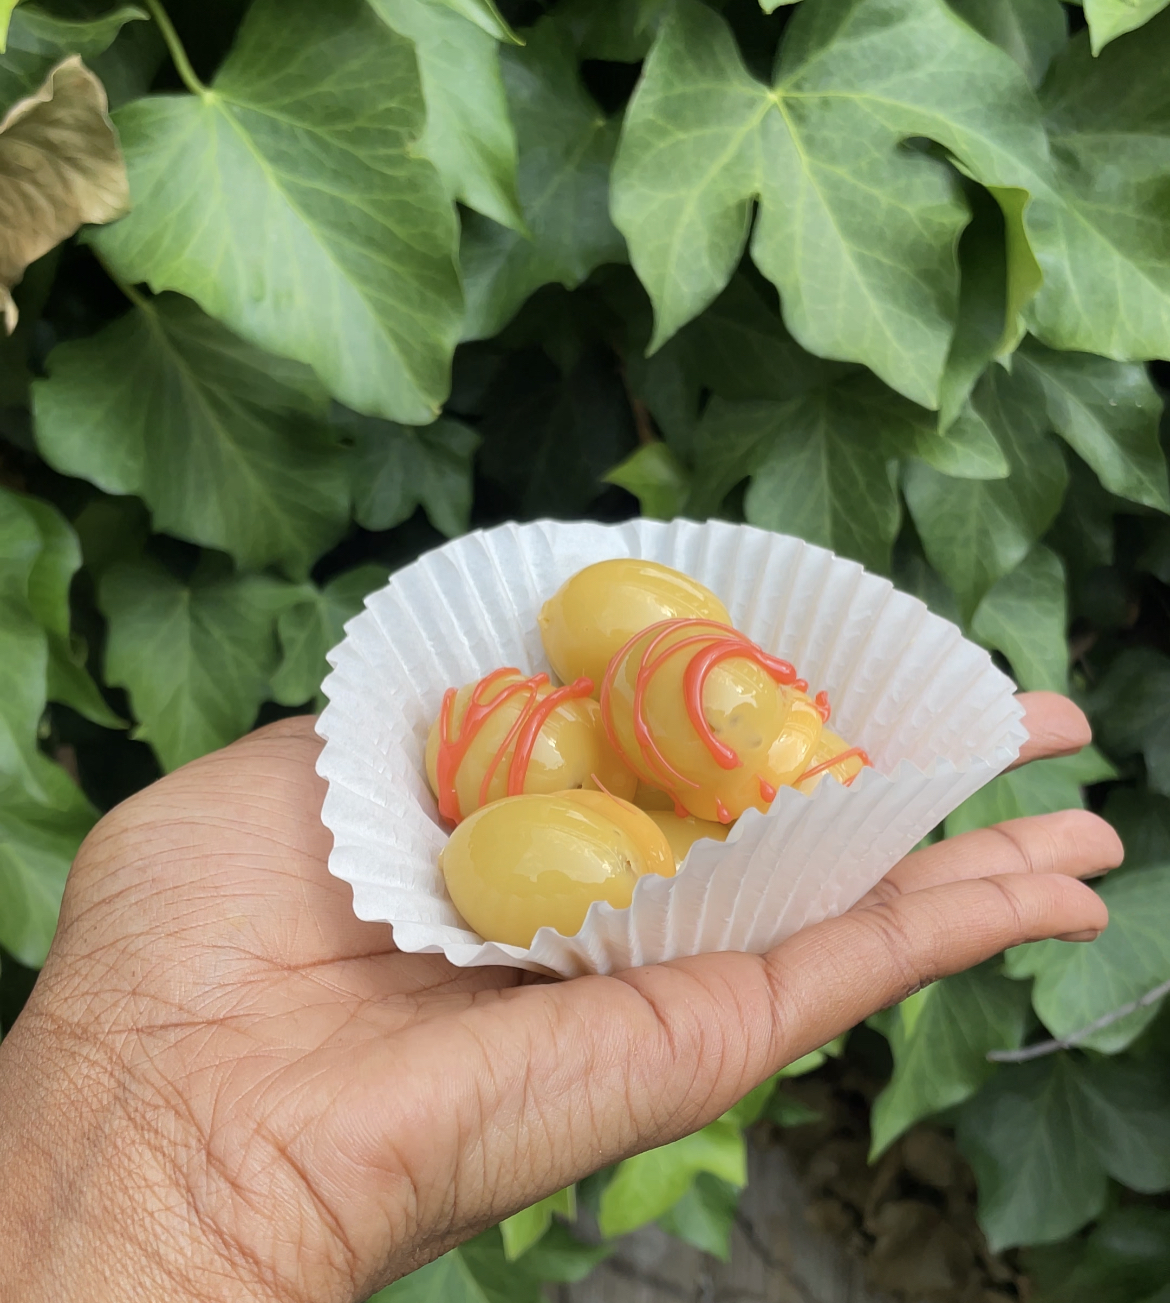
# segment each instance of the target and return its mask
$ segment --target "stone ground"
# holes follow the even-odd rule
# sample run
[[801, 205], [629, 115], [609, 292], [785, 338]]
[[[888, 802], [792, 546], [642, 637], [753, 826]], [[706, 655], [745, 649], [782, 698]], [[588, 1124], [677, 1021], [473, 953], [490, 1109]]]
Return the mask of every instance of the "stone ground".
[[558, 1303], [1019, 1303], [1028, 1297], [1027, 1282], [1010, 1262], [989, 1253], [975, 1220], [975, 1189], [972, 1175], [947, 1134], [924, 1126], [909, 1133], [872, 1166], [868, 1163], [868, 1108], [878, 1084], [850, 1066], [835, 1064], [813, 1076], [784, 1084], [787, 1093], [821, 1114], [821, 1122], [783, 1131], [762, 1124], [751, 1138], [749, 1185], [744, 1195], [728, 1264], [690, 1247], [651, 1226], [620, 1241], [616, 1253], [584, 1282], [549, 1295]]
[[884, 1297], [866, 1288], [864, 1262], [851, 1256], [838, 1240], [807, 1223], [805, 1214], [809, 1201], [794, 1164], [783, 1149], [753, 1149], [750, 1160], [750, 1179], [733, 1236], [731, 1260], [726, 1264], [679, 1242], [653, 1226], [624, 1238], [617, 1253], [580, 1285], [562, 1288], [556, 1303], [885, 1303]]

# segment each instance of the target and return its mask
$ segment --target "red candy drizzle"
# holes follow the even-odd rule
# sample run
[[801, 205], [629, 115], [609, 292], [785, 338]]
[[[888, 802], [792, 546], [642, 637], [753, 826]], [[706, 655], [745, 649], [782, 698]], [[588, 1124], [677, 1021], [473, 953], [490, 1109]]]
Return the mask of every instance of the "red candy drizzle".
[[469, 749], [489, 718], [507, 702], [518, 696], [525, 697], [523, 707], [486, 767], [479, 793], [480, 805], [487, 803], [490, 785], [501, 762], [514, 741], [515, 745], [508, 767], [507, 796], [522, 795], [535, 743], [542, 728], [554, 711], [564, 702], [591, 696], [595, 684], [585, 676], [540, 698], [540, 689], [549, 683], [548, 674], [540, 673], [505, 684], [496, 695], [488, 699], [486, 694], [504, 679], [522, 674], [516, 667], [505, 667], [492, 672], [479, 681], [473, 689], [456, 736], [451, 736], [457, 690], [451, 687], [444, 695], [439, 720], [439, 744], [436, 759], [439, 814], [450, 823], [458, 823], [462, 818], [456, 784], [459, 768]]

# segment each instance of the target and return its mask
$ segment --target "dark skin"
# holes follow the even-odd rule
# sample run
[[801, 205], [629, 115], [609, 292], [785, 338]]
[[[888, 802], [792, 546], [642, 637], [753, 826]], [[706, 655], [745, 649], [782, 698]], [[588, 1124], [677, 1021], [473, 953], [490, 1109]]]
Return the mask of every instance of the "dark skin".
[[[348, 888], [326, 872], [331, 838], [318, 819], [324, 787], [312, 768], [320, 744], [307, 717], [276, 724], [171, 775], [107, 814], [84, 845], [70, 877], [56, 940], [30, 1001], [0, 1051], [0, 1295], [32, 1303], [69, 1296], [101, 1300], [280, 1300], [284, 1303], [353, 1303], [510, 1213], [621, 1157], [679, 1138], [715, 1118], [771, 1073], [923, 985], [1029, 939], [1091, 939], [1108, 921], [1099, 897], [1078, 880], [1120, 863], [1121, 846], [1108, 824], [1082, 811], [1019, 820], [913, 853], [848, 914], [806, 929], [763, 957], [723, 952], [603, 977], [548, 983], [511, 969], [456, 969], [440, 957], [398, 953], [387, 928], [355, 919]], [[1028, 694], [1024, 761], [1078, 750], [1090, 737], [1079, 709], [1053, 694]]]

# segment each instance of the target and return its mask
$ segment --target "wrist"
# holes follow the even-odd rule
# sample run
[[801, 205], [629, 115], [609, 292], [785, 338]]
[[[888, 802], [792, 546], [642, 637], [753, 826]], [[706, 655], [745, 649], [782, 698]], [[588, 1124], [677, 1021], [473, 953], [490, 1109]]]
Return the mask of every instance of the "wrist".
[[20, 1298], [23, 1303], [48, 1303], [83, 1292], [92, 1303], [136, 1303], [165, 1298], [176, 1303], [264, 1299], [267, 1292], [246, 1286], [235, 1262], [212, 1246], [194, 1215], [174, 1153], [164, 1142], [178, 1140], [180, 1120], [147, 1095], [115, 1047], [117, 1042], [78, 1022], [43, 1011], [52, 1004], [38, 990], [0, 1048], [0, 1297]]

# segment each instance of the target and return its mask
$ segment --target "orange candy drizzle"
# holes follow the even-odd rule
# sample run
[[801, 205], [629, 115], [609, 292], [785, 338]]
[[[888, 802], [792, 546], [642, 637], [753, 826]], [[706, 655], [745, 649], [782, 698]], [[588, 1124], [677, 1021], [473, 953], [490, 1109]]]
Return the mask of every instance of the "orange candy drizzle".
[[[739, 658], [754, 662], [779, 684], [795, 687], [800, 681], [792, 664], [768, 654], [741, 633], [716, 621], [695, 618], [662, 621], [636, 634], [610, 661], [600, 694], [603, 723], [615, 751], [622, 754], [612, 716], [612, 686], [615, 675], [630, 648], [648, 633], [652, 635], [641, 656], [636, 677], [632, 719], [635, 736], [647, 767], [657, 774], [680, 816], [688, 813], [677, 795], [679, 785], [698, 789], [702, 784], [680, 773], [667, 759], [653, 737], [646, 720], [645, 697], [654, 674], [675, 654], [690, 648], [703, 648], [692, 653], [683, 677], [684, 706], [691, 724], [721, 768], [730, 770], [743, 764], [735, 751], [715, 736], [706, 718], [702, 704], [703, 689], [710, 672], [724, 660]], [[658, 651], [661, 644], [671, 632], [686, 627], [699, 631]], [[720, 822], [731, 823], [731, 816], [720, 799], [716, 801], [716, 811]], [[769, 785], [761, 780], [761, 793]], [[827, 697], [820, 693], [827, 711]]]
[[480, 786], [479, 803], [487, 804], [490, 784], [505, 754], [515, 740], [515, 746], [508, 768], [507, 796], [522, 794], [536, 740], [549, 717], [564, 702], [591, 696], [595, 684], [585, 676], [540, 698], [539, 689], [549, 683], [549, 675], [542, 673], [507, 684], [491, 700], [485, 700], [486, 693], [505, 677], [522, 673], [516, 667], [503, 667], [486, 676], [474, 686], [456, 738], [450, 737], [457, 690], [451, 687], [444, 694], [439, 719], [439, 744], [436, 759], [439, 814], [450, 823], [459, 823], [462, 817], [456, 785], [459, 768], [469, 749], [491, 715], [506, 702], [523, 693], [527, 698], [519, 714], [487, 766]]
[[[712, 669], [725, 659], [748, 658], [766, 671], [775, 682], [805, 693], [809, 686], [790, 663], [766, 653], [743, 634], [709, 619], [664, 620], [633, 636], [611, 661], [599, 694], [603, 721], [612, 746], [621, 755], [621, 748], [612, 718], [611, 692], [614, 678], [629, 649], [648, 632], [655, 634], [643, 651], [635, 682], [635, 692], [632, 715], [635, 736], [648, 767], [657, 772], [680, 817], [688, 813], [677, 795], [676, 782], [697, 789], [701, 784], [675, 770], [655, 742], [645, 717], [645, 696], [653, 675], [671, 655], [687, 648], [704, 645], [703, 650], [693, 654], [684, 673], [683, 688], [684, 704], [689, 720], [719, 765], [728, 770], [743, 764], [737, 753], [713, 734], [702, 707], [703, 688]], [[800, 780], [814, 776], [849, 758], [859, 756], [866, 767], [872, 764], [862, 748], [852, 748], [802, 774]], [[710, 630], [682, 639], [655, 655], [658, 646], [670, 632], [684, 626]], [[813, 700], [822, 722], [827, 723], [832, 712], [827, 694], [821, 690]], [[760, 798], [769, 803], [775, 798], [776, 788], [759, 775]], [[733, 821], [722, 800], [716, 800], [716, 813], [722, 823]], [[851, 786], [856, 774], [844, 783]]]
[[[816, 776], [838, 764], [855, 757], [861, 758], [862, 767], [872, 767], [872, 762], [865, 751], [859, 747], [852, 747], [821, 763], [806, 770], [797, 782], [802, 782], [806, 779]], [[844, 786], [849, 787], [855, 780], [858, 774], [854, 774], [844, 781]]]

